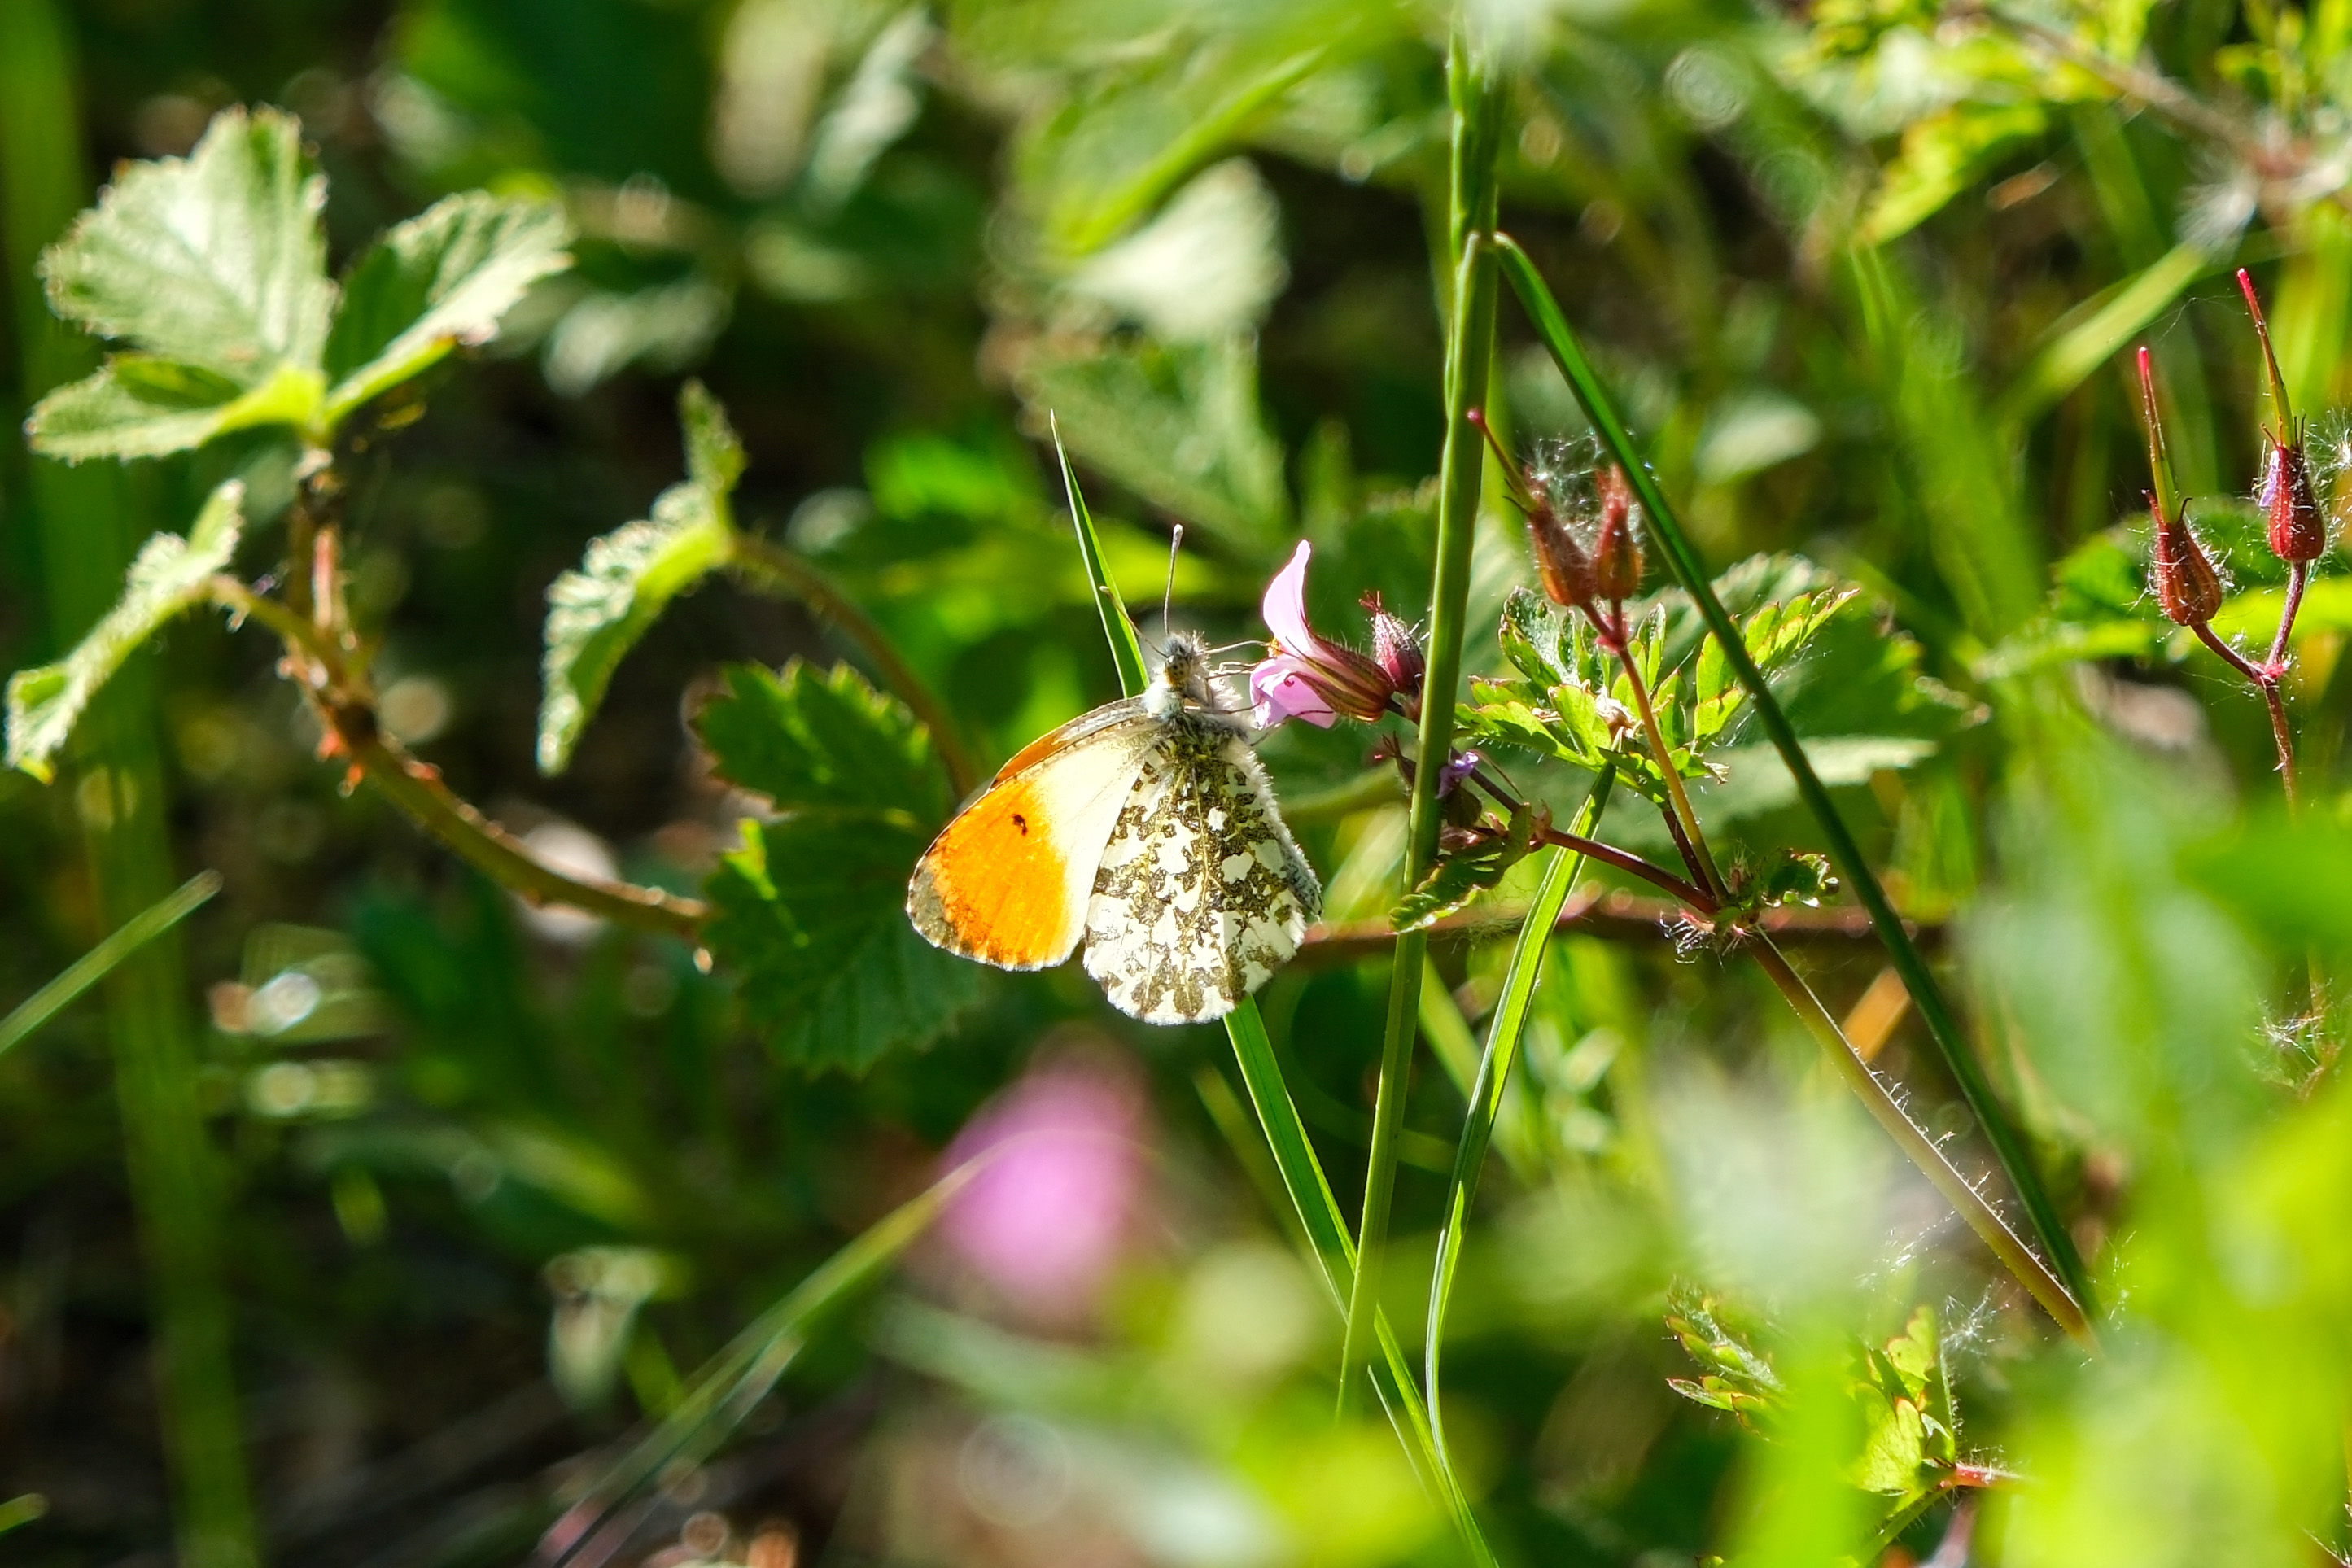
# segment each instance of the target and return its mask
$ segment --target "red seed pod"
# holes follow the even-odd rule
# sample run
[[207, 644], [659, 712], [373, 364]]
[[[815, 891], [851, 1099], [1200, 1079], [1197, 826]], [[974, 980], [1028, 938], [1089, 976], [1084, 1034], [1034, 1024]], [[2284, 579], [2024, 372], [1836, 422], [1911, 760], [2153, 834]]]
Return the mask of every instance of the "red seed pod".
[[1632, 597], [1638, 590], [1644, 566], [1634, 524], [1639, 510], [1627, 476], [1620, 465], [1609, 464], [1596, 474], [1600, 517], [1592, 554], [1592, 571], [1595, 592], [1612, 602]]
[[2327, 547], [2327, 523], [2315, 497], [2306, 454], [2299, 441], [2292, 444], [2272, 444], [2259, 500], [2267, 518], [2268, 543], [2274, 554], [2286, 562], [2304, 565], [2323, 556]]
[[2156, 527], [2153, 554], [2153, 583], [2160, 605], [2167, 616], [2178, 624], [2192, 627], [2206, 624], [2221, 607], [2223, 592], [2218, 573], [2183, 518], [2168, 519], [2151, 496], [2150, 507]]
[[1590, 608], [1596, 590], [1593, 560], [1547, 500], [1538, 494], [1536, 505], [1528, 510], [1529, 546], [1545, 592], [1555, 603], [1566, 608]]

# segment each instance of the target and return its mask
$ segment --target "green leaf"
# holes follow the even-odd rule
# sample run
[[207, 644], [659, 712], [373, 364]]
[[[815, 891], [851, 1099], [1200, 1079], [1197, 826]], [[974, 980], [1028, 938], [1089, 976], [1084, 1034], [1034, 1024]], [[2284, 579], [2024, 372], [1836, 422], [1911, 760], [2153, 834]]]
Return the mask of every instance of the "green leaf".
[[1265, 556], [1293, 532], [1283, 449], [1265, 426], [1259, 407], [1255, 336], [1240, 334], [1203, 344], [1094, 347], [1065, 356], [1037, 352], [1023, 368], [1018, 386], [1032, 409], [1054, 413], [1072, 453], [1147, 500], [1236, 548]]
[[478, 346], [495, 338], [500, 319], [535, 281], [569, 267], [570, 225], [561, 208], [550, 202], [472, 192], [450, 197], [386, 232], [350, 267], [323, 356], [332, 383], [323, 418], [331, 425], [372, 398], [424, 371], [457, 346]]
[[542, 773], [562, 772], [620, 662], [673, 601], [730, 559], [733, 534], [729, 496], [744, 461], [741, 450], [715, 400], [695, 382], [680, 396], [689, 468], [697, 476], [663, 491], [647, 519], [634, 521], [591, 542], [579, 569], [563, 573], [549, 587], [537, 758]]
[[163, 533], [149, 538], [130, 568], [121, 599], [61, 662], [16, 673], [7, 684], [5, 762], [47, 782], [54, 774], [54, 758], [93, 695], [139, 645], [172, 617], [205, 598], [206, 580], [228, 565], [242, 530], [242, 484], [231, 479], [215, 489], [186, 538]]
[[706, 932], [711, 950], [740, 975], [744, 1011], [782, 1057], [806, 1067], [863, 1071], [891, 1051], [919, 1048], [934, 1039], [981, 993], [982, 969], [925, 944], [905, 915], [906, 888], [915, 862], [948, 811], [949, 786], [928, 734], [899, 702], [876, 691], [845, 664], [824, 675], [797, 660], [777, 674], [747, 665], [729, 669], [725, 694], [704, 709], [696, 725], [724, 778], [774, 801], [778, 821], [743, 823], [744, 845], [724, 859], [707, 888], [715, 912]]
[[2036, 102], [1997, 103], [1960, 102], [1906, 126], [1898, 155], [1885, 170], [1860, 228], [1864, 244], [1886, 245], [1935, 214], [1984, 173], [2019, 141], [2041, 134], [2047, 122], [2047, 109]]
[[130, 164], [58, 243], [45, 252], [39, 268], [54, 309], [94, 332], [128, 341], [158, 357], [212, 371], [247, 389], [260, 384], [284, 366], [318, 369], [335, 292], [325, 272], [325, 240], [320, 223], [326, 185], [302, 147], [299, 122], [275, 110], [228, 110], [216, 116], [189, 156]]
[[315, 371], [283, 364], [268, 379], [247, 389], [200, 366], [128, 353], [112, 358], [101, 371], [44, 397], [26, 423], [33, 449], [69, 464], [98, 457], [130, 458], [155, 456], [193, 448], [231, 432], [266, 424], [304, 424], [311, 419], [320, 402], [323, 382]]
[[732, 665], [723, 673], [724, 691], [696, 716], [695, 727], [728, 781], [773, 800], [780, 810], [807, 812], [824, 809], [858, 819], [891, 820], [908, 829], [927, 831], [944, 820], [949, 800], [944, 773], [936, 760], [929, 734], [897, 700], [876, 690], [846, 664], [823, 674], [797, 659], [775, 674], [754, 665]]

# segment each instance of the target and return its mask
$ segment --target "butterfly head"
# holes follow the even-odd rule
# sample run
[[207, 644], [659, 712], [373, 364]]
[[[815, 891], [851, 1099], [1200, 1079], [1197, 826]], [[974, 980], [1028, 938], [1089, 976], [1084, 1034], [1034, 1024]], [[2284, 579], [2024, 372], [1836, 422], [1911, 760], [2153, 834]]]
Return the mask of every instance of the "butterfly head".
[[1142, 695], [1143, 706], [1157, 718], [1171, 717], [1189, 705], [1198, 707], [1215, 706], [1211, 685], [1210, 649], [1205, 639], [1190, 632], [1170, 634], [1158, 676]]

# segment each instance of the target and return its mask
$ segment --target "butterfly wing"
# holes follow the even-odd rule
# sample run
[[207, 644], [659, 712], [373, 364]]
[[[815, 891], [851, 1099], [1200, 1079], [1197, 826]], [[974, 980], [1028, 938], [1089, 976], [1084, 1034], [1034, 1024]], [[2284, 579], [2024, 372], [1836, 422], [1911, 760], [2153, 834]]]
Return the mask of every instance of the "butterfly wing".
[[918, 933], [938, 947], [1009, 969], [1050, 967], [1069, 956], [1084, 930], [1086, 909], [1103, 848], [1161, 727], [1130, 699], [1098, 707], [1034, 743], [1012, 759], [985, 790], [944, 829], [919, 862], [911, 881], [906, 908]]
[[1147, 756], [1103, 852], [1087, 911], [1087, 967], [1118, 1009], [1149, 1023], [1173, 1024], [1213, 1019], [1228, 1013], [1294, 955], [1320, 908], [1320, 885], [1281, 820], [1262, 767], [1240, 733], [1186, 715], [1169, 725], [1161, 743]]

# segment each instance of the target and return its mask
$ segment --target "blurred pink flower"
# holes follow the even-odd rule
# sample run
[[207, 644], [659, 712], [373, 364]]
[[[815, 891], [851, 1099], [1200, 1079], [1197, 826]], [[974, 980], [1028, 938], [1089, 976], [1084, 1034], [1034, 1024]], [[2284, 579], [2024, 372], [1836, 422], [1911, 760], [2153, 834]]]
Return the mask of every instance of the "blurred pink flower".
[[1142, 1175], [1141, 1113], [1135, 1090], [1112, 1071], [1065, 1062], [1032, 1071], [969, 1122], [947, 1152], [950, 1168], [992, 1150], [996, 1154], [950, 1203], [940, 1230], [950, 1249], [1017, 1305], [1043, 1316], [1065, 1319], [1083, 1313], [1122, 1250], [1139, 1198]]

